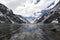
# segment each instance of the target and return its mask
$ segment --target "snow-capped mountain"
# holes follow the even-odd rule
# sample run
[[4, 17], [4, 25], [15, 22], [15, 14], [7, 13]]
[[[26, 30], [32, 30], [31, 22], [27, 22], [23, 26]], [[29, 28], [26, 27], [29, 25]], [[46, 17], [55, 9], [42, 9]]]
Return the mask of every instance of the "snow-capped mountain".
[[[29, 19], [30, 21], [37, 18], [41, 16], [43, 15], [41, 14], [44, 14], [49, 10], [53, 8], [59, 1], [60, 0], [8, 0], [10, 1], [6, 0], [0, 0], [0, 4], [1, 3], [5, 5], [9, 8], [12, 9], [15, 14], [20, 15], [21, 15], [26, 18]], [[30, 19], [31, 19], [32, 20], [30, 20]]]

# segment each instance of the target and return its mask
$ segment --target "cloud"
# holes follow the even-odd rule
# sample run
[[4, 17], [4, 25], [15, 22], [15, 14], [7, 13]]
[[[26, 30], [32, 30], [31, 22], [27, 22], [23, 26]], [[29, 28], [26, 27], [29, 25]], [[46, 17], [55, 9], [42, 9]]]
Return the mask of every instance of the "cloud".
[[[58, 0], [41, 0], [37, 3], [39, 4], [33, 4], [36, 3], [36, 0], [31, 1], [33, 0], [0, 0], [0, 4], [1, 3], [5, 5], [9, 8], [13, 10], [14, 13], [18, 15], [27, 16], [27, 17], [30, 16], [34, 16], [34, 13], [39, 11], [39, 12], [46, 9], [47, 11], [47, 6], [54, 2], [55, 1], [60, 1]], [[51, 6], [50, 8], [54, 7], [55, 6]], [[38, 14], [38, 13], [37, 12], [37, 14]], [[41, 13], [40, 12], [40, 14], [41, 14]]]

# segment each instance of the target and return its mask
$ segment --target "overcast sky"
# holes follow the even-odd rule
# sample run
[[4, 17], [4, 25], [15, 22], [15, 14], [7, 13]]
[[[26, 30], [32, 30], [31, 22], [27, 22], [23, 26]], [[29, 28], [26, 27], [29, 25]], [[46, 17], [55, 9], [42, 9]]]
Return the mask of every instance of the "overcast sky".
[[[1, 3], [5, 5], [9, 8], [12, 9], [14, 13], [19, 15], [26, 16], [34, 16], [34, 13], [39, 11], [39, 12], [43, 10], [47, 9], [48, 6], [55, 1], [56, 1], [56, 3], [60, 0], [39, 0], [39, 2], [36, 0], [0, 0], [0, 4]], [[49, 7], [52, 8], [54, 6]], [[39, 14], [41, 14], [40, 12]], [[38, 2], [38, 3], [37, 4], [37, 2]], [[49, 9], [49, 8], [48, 7], [48, 9]], [[37, 14], [38, 14], [38, 13], [37, 12]]]

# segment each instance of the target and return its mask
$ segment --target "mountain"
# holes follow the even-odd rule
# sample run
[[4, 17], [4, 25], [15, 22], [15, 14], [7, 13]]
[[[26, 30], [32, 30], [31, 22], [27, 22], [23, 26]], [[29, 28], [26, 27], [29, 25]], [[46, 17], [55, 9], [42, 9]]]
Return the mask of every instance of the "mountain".
[[29, 21], [28, 21], [23, 17], [21, 15], [17, 15], [13, 13], [13, 11], [8, 8], [4, 5], [0, 3], [0, 23], [11, 23], [18, 24], [25, 23], [29, 23]]
[[38, 23], [42, 22], [43, 23], [50, 23], [54, 20], [58, 19], [60, 16], [60, 1], [54, 6], [55, 7], [50, 10], [48, 11], [50, 12], [48, 12], [44, 14], [43, 14], [41, 18], [35, 20], [37, 21], [34, 22]]

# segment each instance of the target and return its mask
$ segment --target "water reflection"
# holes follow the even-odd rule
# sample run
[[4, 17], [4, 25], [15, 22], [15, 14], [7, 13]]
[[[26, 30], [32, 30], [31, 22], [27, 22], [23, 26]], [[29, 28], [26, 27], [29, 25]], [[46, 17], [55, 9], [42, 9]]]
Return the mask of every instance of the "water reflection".
[[[18, 24], [20, 25], [14, 24], [0, 24], [0, 40], [58, 40], [56, 39], [60, 40], [60, 31], [57, 30], [60, 28], [60, 24]], [[4, 37], [4, 35], [5, 35], [5, 36]]]

